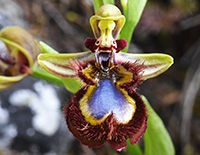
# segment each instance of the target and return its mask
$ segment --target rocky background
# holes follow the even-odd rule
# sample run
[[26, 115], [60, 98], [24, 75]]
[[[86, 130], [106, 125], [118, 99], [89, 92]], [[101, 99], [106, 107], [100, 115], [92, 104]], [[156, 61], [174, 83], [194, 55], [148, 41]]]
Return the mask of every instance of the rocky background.
[[[175, 58], [175, 64], [165, 73], [156, 78], [148, 80], [138, 87], [138, 92], [146, 96], [155, 110], [163, 120], [173, 140], [176, 150], [176, 154], [195, 155], [200, 154], [200, 93], [199, 89], [200, 85], [200, 2], [197, 0], [149, 0], [139, 23], [133, 35], [132, 42], [128, 52], [134, 52], [149, 53], [154, 52], [167, 53], [171, 55]], [[31, 77], [28, 77], [23, 80], [9, 89], [4, 91], [0, 91], [0, 154], [12, 155], [25, 154], [35, 154], [60, 155], [69, 154], [76, 155], [81, 154], [93, 155], [97, 154], [106, 155], [121, 154], [126, 155], [126, 150], [118, 154], [107, 144], [97, 149], [91, 149], [80, 144], [71, 134], [68, 130], [62, 112], [62, 108], [66, 105], [72, 94], [66, 90]], [[89, 22], [89, 18], [94, 14], [92, 0], [0, 0], [0, 29], [6, 26], [15, 25], [19, 26], [29, 31], [38, 40], [45, 42], [60, 52], [65, 53], [85, 51], [84, 42], [87, 37], [93, 37]]]

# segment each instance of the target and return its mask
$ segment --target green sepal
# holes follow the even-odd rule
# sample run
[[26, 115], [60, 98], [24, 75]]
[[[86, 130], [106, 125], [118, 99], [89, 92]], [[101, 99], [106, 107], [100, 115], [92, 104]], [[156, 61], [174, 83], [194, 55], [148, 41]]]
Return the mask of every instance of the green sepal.
[[[15, 83], [21, 80], [26, 76], [32, 74], [32, 69], [36, 61], [37, 57], [37, 55], [41, 52], [40, 49], [38, 42], [32, 36], [32, 35], [25, 30], [19, 27], [15, 26], [4, 27], [0, 32], [0, 40], [4, 43], [6, 48], [7, 48], [6, 54], [8, 54], [10, 58], [14, 62], [10, 63], [4, 60], [5, 59], [2, 55], [1, 60], [0, 70], [2, 70], [0, 77], [0, 90], [5, 89], [11, 86]], [[4, 52], [5, 51], [0, 51], [0, 52]], [[23, 72], [21, 70], [22, 68]]]
[[0, 90], [6, 89], [10, 87], [17, 82], [21, 80], [29, 74], [20, 74], [22, 75], [14, 76], [1, 76], [0, 74]]
[[92, 28], [95, 38], [99, 40], [100, 41], [107, 42], [112, 41], [117, 38], [125, 22], [125, 18], [121, 13], [121, 11], [115, 6], [110, 4], [106, 4], [102, 6], [96, 11], [96, 13], [90, 19], [90, 24]]

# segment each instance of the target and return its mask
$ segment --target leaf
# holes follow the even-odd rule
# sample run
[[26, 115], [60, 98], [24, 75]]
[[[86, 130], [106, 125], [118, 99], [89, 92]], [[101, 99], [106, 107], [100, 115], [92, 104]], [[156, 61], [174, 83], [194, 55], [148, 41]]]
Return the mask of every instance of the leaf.
[[171, 140], [170, 136], [161, 119], [155, 112], [152, 108], [147, 100], [144, 96], [141, 96], [148, 109], [148, 114], [147, 129], [145, 134], [144, 135], [145, 155], [158, 155], [156, 154], [163, 155], [175, 155], [175, 151], [172, 140]]
[[146, 4], [147, 0], [121, 0], [121, 3], [124, 11], [124, 16], [126, 17], [126, 21], [124, 26], [120, 35], [120, 39], [126, 39], [128, 44], [126, 48], [122, 51], [125, 52], [127, 52], [128, 48], [129, 45], [132, 37], [132, 34], [140, 19], [143, 11]]
[[140, 80], [145, 80], [149, 78], [151, 78], [157, 76], [167, 70], [173, 63], [173, 58], [170, 56], [166, 54], [160, 54], [156, 53], [154, 54], [139, 54], [125, 53], [121, 52], [116, 54], [116, 61], [125, 62], [135, 63], [136, 62], [138, 64], [143, 64], [145, 67], [143, 71], [144, 71], [142, 75], [142, 79]]

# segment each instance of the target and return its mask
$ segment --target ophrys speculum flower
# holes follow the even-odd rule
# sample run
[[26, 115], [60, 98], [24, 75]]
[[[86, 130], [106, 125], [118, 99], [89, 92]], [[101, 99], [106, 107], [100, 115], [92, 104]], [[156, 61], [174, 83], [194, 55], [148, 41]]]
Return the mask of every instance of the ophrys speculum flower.
[[19, 81], [28, 75], [32, 74], [33, 70], [33, 65], [36, 63], [38, 54], [41, 52], [40, 49], [38, 42], [26, 31], [21, 28], [15, 26], [11, 26], [5, 28], [0, 31], [0, 38], [2, 45], [0, 51], [0, 90], [5, 89], [11, 86], [15, 83]]
[[119, 52], [126, 46], [126, 42], [124, 39], [116, 40], [124, 24], [125, 19], [118, 8], [112, 5], [103, 5], [90, 20], [93, 31], [95, 35], [95, 39], [87, 38], [85, 46], [92, 51], [86, 52], [70, 54], [41, 54], [39, 57], [39, 62], [44, 69], [53, 74], [63, 79], [76, 78], [78, 77], [83, 82], [83, 86], [73, 97], [65, 108], [66, 121], [70, 130], [82, 143], [91, 147], [99, 147], [107, 141], [112, 145], [115, 150], [120, 151], [126, 148], [127, 139], [130, 139], [131, 144], [136, 144], [145, 132], [147, 125], [147, 112], [146, 107], [142, 99], [136, 92], [136, 86], [145, 80], [156, 76], [168, 69], [173, 64], [173, 59], [169, 55], [163, 54], [130, 54]]

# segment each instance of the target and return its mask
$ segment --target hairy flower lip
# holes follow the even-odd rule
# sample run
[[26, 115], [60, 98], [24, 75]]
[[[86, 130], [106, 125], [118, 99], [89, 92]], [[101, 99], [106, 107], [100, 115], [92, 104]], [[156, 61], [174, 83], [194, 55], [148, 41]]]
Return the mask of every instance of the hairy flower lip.
[[[105, 142], [109, 142], [113, 147], [116, 151], [120, 151], [126, 148], [126, 142], [129, 137], [132, 145], [133, 144], [137, 143], [146, 130], [147, 123], [146, 122], [147, 118], [146, 111], [146, 107], [139, 95], [133, 92], [130, 92], [131, 97], [135, 98], [137, 105], [138, 103], [136, 113], [133, 118], [128, 124], [124, 125], [120, 124], [116, 124], [116, 121], [113, 125], [112, 122], [113, 117], [111, 114], [101, 125], [91, 126], [90, 123], [86, 122], [84, 117], [81, 113], [78, 102], [86, 90], [88, 86], [86, 86], [79, 91], [75, 95], [70, 101], [69, 106], [65, 106], [64, 112], [66, 119], [67, 124], [69, 129], [77, 139], [79, 139], [82, 144], [86, 145], [90, 148], [94, 147], [98, 147], [102, 146]], [[109, 128], [109, 126], [114, 129], [113, 130]], [[108, 124], [105, 123], [107, 122]], [[126, 131], [125, 133], [123, 132]]]
[[[136, 101], [137, 106], [135, 114], [129, 122], [125, 124], [117, 123], [116, 119], [112, 114], [105, 119], [101, 124], [96, 125], [92, 125], [86, 121], [80, 109], [80, 100], [88, 89], [89, 85], [87, 85], [77, 92], [71, 100], [70, 99], [69, 106], [65, 106], [64, 112], [66, 119], [67, 124], [69, 129], [77, 139], [79, 139], [81, 143], [88, 146], [89, 148], [102, 146], [105, 142], [109, 142], [116, 151], [120, 151], [126, 148], [126, 142], [128, 138], [133, 145], [138, 142], [141, 137], [144, 133], [146, 129], [147, 125], [146, 120], [147, 122], [147, 112], [146, 107], [139, 95], [132, 89], [128, 88], [133, 85], [136, 86], [139, 82], [140, 76], [137, 74], [142, 71], [143, 66], [136, 64], [124, 63], [122, 64], [118, 64], [126, 68], [130, 72], [132, 72], [139, 76], [132, 76], [133, 79], [129, 81], [121, 84], [119, 82], [119, 88], [124, 90], [128, 92], [128, 95]], [[126, 131], [125, 133], [122, 131]], [[93, 64], [94, 66], [94, 61]]]

